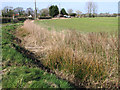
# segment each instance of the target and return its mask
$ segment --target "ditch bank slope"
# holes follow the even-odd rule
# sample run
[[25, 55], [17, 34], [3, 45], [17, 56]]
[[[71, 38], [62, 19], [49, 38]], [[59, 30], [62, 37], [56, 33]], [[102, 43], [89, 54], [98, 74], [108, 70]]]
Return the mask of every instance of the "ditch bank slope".
[[106, 88], [116, 88], [118, 84], [118, 66], [117, 68], [118, 63], [117, 38], [117, 33], [115, 34], [110, 34], [102, 32], [103, 33], [86, 33], [88, 34], [81, 33], [74, 31], [65, 31], [57, 32], [53, 30], [49, 31], [44, 28], [41, 26], [36, 25], [33, 21], [27, 20], [21, 28], [17, 30], [15, 35], [21, 40], [21, 41], [20, 45], [26, 49], [27, 50], [31, 52], [37, 57], [34, 57], [43, 64], [43, 66], [47, 67], [51, 70], [59, 77], [67, 80], [79, 87], [83, 86], [87, 88], [97, 88], [101, 87]]
[[2, 82], [2, 88], [73, 88], [73, 86], [72, 86], [66, 81], [56, 77], [53, 73], [50, 73], [50, 70], [46, 67], [43, 66], [40, 62], [41, 61], [37, 61], [36, 56], [31, 52], [27, 50], [23, 47], [21, 45], [22, 40], [18, 39], [15, 35], [16, 35], [16, 30], [23, 24], [12, 24], [14, 25], [10, 25], [4, 26], [2, 28], [2, 62], [2, 75], [3, 73]]

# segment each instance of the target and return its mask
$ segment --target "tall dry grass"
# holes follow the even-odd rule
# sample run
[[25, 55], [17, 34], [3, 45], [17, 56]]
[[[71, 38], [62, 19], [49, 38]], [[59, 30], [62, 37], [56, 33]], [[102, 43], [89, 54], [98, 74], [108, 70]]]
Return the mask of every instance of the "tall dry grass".
[[25, 30], [30, 33], [30, 36], [26, 37], [26, 41], [25, 46], [28, 47], [32, 45], [32, 46], [37, 48], [37, 50], [36, 55], [37, 53], [40, 57], [43, 64], [54, 70], [63, 71], [61, 72], [67, 73], [71, 75], [73, 75], [73, 82], [78, 85], [83, 85], [87, 87], [98, 88], [98, 87], [111, 88], [117, 87], [118, 83], [118, 37], [117, 32], [113, 34], [103, 32], [99, 33], [82, 33], [75, 31], [68, 30], [64, 30], [60, 32], [57, 32], [53, 30], [49, 31], [39, 26], [28, 20], [24, 22], [24, 30]]

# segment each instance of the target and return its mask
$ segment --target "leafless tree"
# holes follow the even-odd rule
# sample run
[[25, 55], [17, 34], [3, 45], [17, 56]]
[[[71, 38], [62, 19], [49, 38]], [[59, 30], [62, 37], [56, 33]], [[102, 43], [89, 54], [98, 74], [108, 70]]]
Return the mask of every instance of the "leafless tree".
[[34, 13], [33, 9], [32, 8], [28, 8], [27, 7], [26, 12], [28, 15], [33, 15]]
[[78, 10], [76, 11], [77, 17], [81, 17], [82, 12]]
[[86, 6], [87, 4], [87, 11], [89, 15], [89, 17], [94, 16], [94, 14], [95, 14], [97, 10], [97, 6], [95, 2], [94, 2], [88, 1], [90, 2], [87, 2]]
[[93, 3], [93, 15], [94, 17], [97, 11], [97, 4], [95, 3]]
[[5, 6], [7, 7], [4, 7], [3, 11], [6, 13], [10, 11], [11, 10], [13, 10], [13, 7], [9, 6]]
[[42, 9], [40, 11], [40, 15], [43, 16], [48, 16], [49, 14], [49, 9], [47, 8]]
[[19, 13], [20, 15], [24, 13], [22, 12], [24, 11], [22, 7], [18, 7], [14, 9], [15, 14], [16, 13]]
[[66, 10], [68, 11], [68, 14], [70, 14], [74, 11], [71, 9]]

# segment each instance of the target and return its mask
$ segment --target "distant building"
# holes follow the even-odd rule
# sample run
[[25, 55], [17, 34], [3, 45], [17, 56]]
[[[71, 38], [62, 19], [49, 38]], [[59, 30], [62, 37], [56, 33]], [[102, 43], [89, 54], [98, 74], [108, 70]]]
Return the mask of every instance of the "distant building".
[[32, 18], [32, 15], [29, 15], [31, 16], [27, 16], [30, 18]]

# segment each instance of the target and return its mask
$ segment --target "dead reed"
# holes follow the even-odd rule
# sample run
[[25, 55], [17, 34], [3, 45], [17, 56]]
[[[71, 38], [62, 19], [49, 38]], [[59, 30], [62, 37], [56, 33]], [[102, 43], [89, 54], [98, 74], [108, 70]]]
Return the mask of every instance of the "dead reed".
[[29, 47], [32, 43], [33, 47], [40, 47], [42, 48], [38, 48], [38, 52], [36, 52], [41, 58], [43, 64], [54, 70], [57, 70], [65, 72], [64, 73], [68, 72], [67, 73], [74, 75], [74, 83], [76, 83], [79, 85], [83, 85], [87, 87], [97, 88], [102, 87], [106, 88], [117, 87], [118, 83], [118, 41], [117, 32], [113, 34], [103, 32], [99, 33], [94, 33], [96, 32], [90, 33], [82, 33], [75, 31], [68, 30], [64, 30], [60, 32], [57, 32], [53, 30], [49, 31], [39, 26], [28, 20], [29, 21], [25, 21], [24, 26], [24, 30], [25, 30], [30, 33], [31, 41], [26, 35], [26, 41], [25, 46]]

